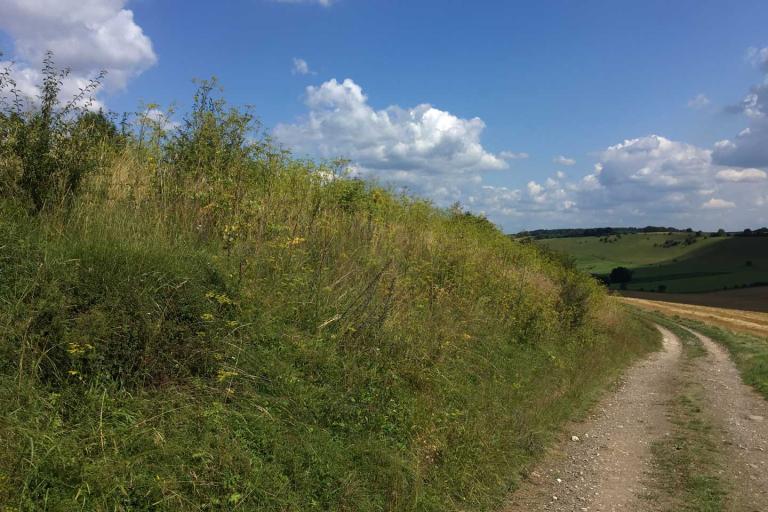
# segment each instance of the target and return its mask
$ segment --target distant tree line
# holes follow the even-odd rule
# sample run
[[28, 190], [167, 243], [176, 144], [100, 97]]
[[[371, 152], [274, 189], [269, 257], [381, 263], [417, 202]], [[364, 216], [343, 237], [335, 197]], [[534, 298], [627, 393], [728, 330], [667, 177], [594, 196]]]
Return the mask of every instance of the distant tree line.
[[743, 230], [742, 232], [734, 233], [734, 236], [751, 237], [764, 237], [768, 236], [768, 227], [763, 227], [755, 230], [747, 229]]
[[768, 236], [768, 226], [753, 230], [748, 228], [741, 231], [728, 232], [721, 228], [710, 233], [695, 231], [691, 228], [680, 229], [672, 227], [654, 226], [647, 226], [642, 228], [628, 227], [608, 227], [586, 228], [542, 229], [524, 231], [509, 236], [513, 238], [521, 238], [544, 239], [574, 237], [603, 237], [607, 241], [612, 241], [607, 238], [613, 236], [617, 237], [628, 234], [657, 233], [694, 233], [698, 238], [706, 234], [712, 237], [736, 236], [741, 237], [763, 237]]
[[[576, 237], [602, 237], [641, 233], [678, 232], [685, 232], [686, 230], [672, 227], [652, 226], [647, 226], [642, 228], [630, 227], [608, 227], [586, 228], [546, 229], [542, 229], [527, 231], [523, 231], [512, 236], [515, 237], [530, 237], [538, 239], [551, 238]], [[689, 227], [688, 231], [691, 231]]]

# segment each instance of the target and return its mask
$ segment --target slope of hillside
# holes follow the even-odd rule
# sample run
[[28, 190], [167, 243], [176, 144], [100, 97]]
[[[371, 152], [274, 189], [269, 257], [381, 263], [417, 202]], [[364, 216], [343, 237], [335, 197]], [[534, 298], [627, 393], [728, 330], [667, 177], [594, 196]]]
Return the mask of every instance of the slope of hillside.
[[623, 266], [633, 270], [632, 281], [626, 284], [627, 290], [677, 292], [682, 293], [714, 291], [768, 283], [768, 237], [695, 237], [688, 233], [653, 233], [623, 235], [619, 237], [602, 237], [562, 238], [536, 241], [547, 248], [566, 254], [573, 259], [578, 268], [596, 274], [608, 274], [612, 268]]
[[654, 264], [683, 257], [703, 247], [716, 244], [726, 239], [724, 238], [694, 237], [695, 242], [690, 244], [684, 243], [692, 237], [689, 233], [678, 232], [676, 233], [648, 233], [603, 237], [581, 237], [542, 239], [535, 242], [553, 250], [567, 254], [572, 257], [579, 268], [590, 273], [607, 274], [615, 267], [622, 266], [633, 268]]
[[730, 237], [722, 239], [717, 243], [702, 246], [674, 260], [636, 268], [632, 281], [626, 288], [632, 290], [658, 290], [660, 286], [671, 292], [701, 292], [737, 288], [759, 284], [768, 284], [768, 237]]
[[657, 346], [658, 337], [615, 304], [593, 280], [533, 247], [511, 241], [482, 217], [440, 210], [425, 202], [340, 176], [336, 165], [297, 161], [259, 136], [250, 113], [231, 108], [214, 96], [212, 84], [203, 83], [187, 121], [171, 134], [157, 118], [140, 117], [136, 126], [119, 133], [107, 118], [89, 112], [51, 118], [48, 110], [0, 114], [0, 413], [0, 502], [8, 509], [62, 511], [76, 510], [451, 511], [486, 510], [501, 502], [528, 461], [537, 455], [561, 423], [581, 410], [627, 363]]

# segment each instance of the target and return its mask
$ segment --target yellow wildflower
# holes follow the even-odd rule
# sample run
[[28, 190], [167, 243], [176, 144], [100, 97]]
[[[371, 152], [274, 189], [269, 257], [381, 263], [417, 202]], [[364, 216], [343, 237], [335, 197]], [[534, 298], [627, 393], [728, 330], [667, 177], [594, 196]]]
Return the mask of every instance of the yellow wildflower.
[[235, 377], [239, 375], [237, 372], [220, 369], [218, 372], [217, 376], [217, 380], [220, 382]]
[[306, 241], [305, 238], [299, 237], [294, 237], [294, 238], [290, 240], [286, 243], [286, 247], [298, 246]]
[[215, 296], [216, 301], [220, 303], [218, 304], [225, 305], [229, 305], [233, 304], [233, 302], [227, 295], [223, 294], [219, 294]]

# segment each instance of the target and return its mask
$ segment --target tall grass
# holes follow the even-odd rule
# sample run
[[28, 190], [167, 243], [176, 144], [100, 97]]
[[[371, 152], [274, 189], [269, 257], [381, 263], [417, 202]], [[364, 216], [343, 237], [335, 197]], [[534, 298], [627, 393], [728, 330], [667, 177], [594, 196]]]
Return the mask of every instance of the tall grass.
[[[10, 509], [29, 510], [488, 510], [500, 502], [561, 422], [585, 408], [598, 390], [632, 359], [656, 346], [655, 334], [612, 303], [597, 283], [534, 247], [513, 242], [486, 220], [344, 177], [343, 162], [316, 163], [294, 159], [263, 135], [252, 113], [226, 105], [213, 82], [202, 82], [186, 121], [176, 129], [144, 112], [119, 130], [108, 117], [83, 111], [62, 113], [60, 125], [48, 124], [53, 143], [34, 150], [14, 143], [36, 129], [38, 111], [8, 107], [0, 118], [4, 138], [0, 164], [0, 502]], [[45, 169], [56, 169], [54, 181], [36, 167], [35, 151], [50, 159]], [[87, 158], [78, 163], [59, 150], [79, 144]], [[98, 120], [99, 130], [72, 130], [85, 119]], [[72, 174], [78, 186], [59, 186]], [[33, 188], [26, 176], [41, 180]]]

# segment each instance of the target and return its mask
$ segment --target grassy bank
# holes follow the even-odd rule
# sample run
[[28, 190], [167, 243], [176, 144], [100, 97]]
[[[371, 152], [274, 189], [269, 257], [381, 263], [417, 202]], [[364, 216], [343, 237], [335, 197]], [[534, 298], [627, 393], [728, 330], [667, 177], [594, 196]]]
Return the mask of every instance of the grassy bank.
[[204, 82], [185, 121], [177, 130], [145, 112], [121, 128], [102, 115], [71, 111], [59, 117], [55, 94], [41, 109], [4, 111], [0, 118], [0, 432], [0, 502], [5, 510], [110, 510], [418, 511], [489, 510], [514, 486], [519, 471], [538, 454], [558, 425], [578, 411], [625, 365], [657, 345], [655, 332], [613, 303], [593, 280], [532, 247], [511, 241], [486, 220], [343, 177], [343, 165], [297, 161], [261, 135], [251, 113], [230, 107]]

